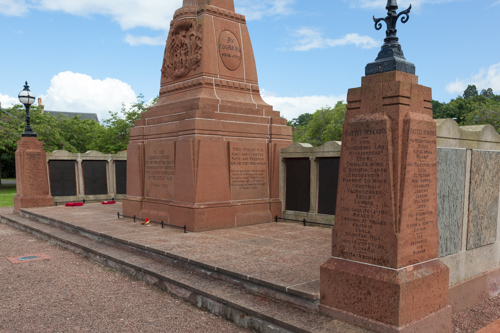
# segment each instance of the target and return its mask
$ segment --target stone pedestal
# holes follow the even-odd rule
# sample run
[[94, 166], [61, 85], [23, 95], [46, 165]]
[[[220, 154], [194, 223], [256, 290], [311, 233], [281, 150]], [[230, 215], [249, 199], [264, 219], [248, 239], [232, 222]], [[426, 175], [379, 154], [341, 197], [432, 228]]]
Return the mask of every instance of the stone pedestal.
[[46, 158], [46, 154], [43, 148], [43, 143], [35, 137], [23, 137], [18, 141], [15, 155], [16, 169], [16, 183], [17, 193], [14, 199], [14, 210], [18, 212], [21, 208], [53, 206], [53, 199], [49, 192], [48, 178]]
[[162, 70], [160, 96], [157, 104], [144, 113], [131, 131], [127, 167], [127, 196], [123, 205], [124, 213], [180, 226], [186, 225], [189, 231], [199, 231], [268, 222], [282, 210], [279, 195], [279, 150], [291, 145], [291, 130], [277, 112], [260, 97], [253, 51], [244, 16], [235, 13], [233, 0], [184, 0], [183, 6], [174, 15], [166, 46]]
[[347, 110], [343, 133], [336, 218], [332, 239], [332, 258], [321, 267], [321, 311], [359, 325], [381, 332], [451, 332], [451, 312], [448, 303], [448, 289], [449, 269], [438, 259], [437, 183], [436, 124], [432, 118], [431, 89], [418, 84], [418, 78], [414, 75], [398, 71], [365, 76], [362, 80], [362, 87], [349, 90]]

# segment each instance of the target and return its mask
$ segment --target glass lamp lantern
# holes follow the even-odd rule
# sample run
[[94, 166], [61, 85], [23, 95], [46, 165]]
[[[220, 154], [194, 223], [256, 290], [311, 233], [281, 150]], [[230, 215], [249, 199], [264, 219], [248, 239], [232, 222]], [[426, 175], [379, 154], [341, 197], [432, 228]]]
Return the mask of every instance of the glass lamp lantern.
[[22, 137], [37, 137], [37, 134], [34, 133], [31, 127], [30, 122], [30, 118], [29, 111], [30, 107], [35, 101], [35, 97], [31, 91], [30, 92], [29, 87], [27, 82], [26, 80], [24, 87], [24, 89], [19, 93], [18, 97], [20, 102], [25, 106], [26, 110], [26, 126], [25, 131], [22, 135]]

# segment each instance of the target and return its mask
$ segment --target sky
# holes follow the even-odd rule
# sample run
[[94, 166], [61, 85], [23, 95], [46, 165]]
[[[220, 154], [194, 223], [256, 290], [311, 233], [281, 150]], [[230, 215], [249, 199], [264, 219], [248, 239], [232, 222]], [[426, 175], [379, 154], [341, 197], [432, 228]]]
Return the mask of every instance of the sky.
[[[141, 93], [147, 102], [159, 94], [161, 69], [168, 30], [174, 11], [182, 6], [182, 0], [0, 0], [0, 101], [3, 108], [18, 102], [17, 96], [27, 79], [33, 93], [42, 99], [47, 111], [96, 112], [101, 120], [109, 118], [109, 111], [119, 111], [125, 102], [127, 106]], [[375, 31], [373, 17], [386, 17], [386, 0], [234, 0], [237, 12], [246, 16], [255, 56], [261, 92], [264, 99], [289, 120], [346, 99], [348, 89], [360, 86], [366, 64], [375, 60], [385, 37], [385, 27]], [[500, 93], [500, 0], [399, 0], [399, 12], [412, 5], [409, 22], [397, 24], [398, 34], [406, 59], [415, 64], [419, 83], [432, 88], [434, 99], [445, 103], [462, 94], [468, 84], [474, 84], [480, 89], [492, 88], [496, 95]]]

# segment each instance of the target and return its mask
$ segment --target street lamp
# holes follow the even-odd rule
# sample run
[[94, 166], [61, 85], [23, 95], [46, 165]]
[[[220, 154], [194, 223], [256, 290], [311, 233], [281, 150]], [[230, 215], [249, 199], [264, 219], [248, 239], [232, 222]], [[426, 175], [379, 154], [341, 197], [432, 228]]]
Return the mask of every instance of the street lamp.
[[29, 112], [30, 106], [34, 103], [35, 99], [35, 97], [31, 91], [30, 92], [29, 87], [27, 82], [26, 80], [24, 87], [24, 89], [19, 93], [18, 97], [20, 102], [25, 105], [26, 111], [26, 126], [25, 131], [22, 135], [22, 137], [37, 137], [37, 134], [33, 132], [33, 131], [30, 124], [30, 117]]

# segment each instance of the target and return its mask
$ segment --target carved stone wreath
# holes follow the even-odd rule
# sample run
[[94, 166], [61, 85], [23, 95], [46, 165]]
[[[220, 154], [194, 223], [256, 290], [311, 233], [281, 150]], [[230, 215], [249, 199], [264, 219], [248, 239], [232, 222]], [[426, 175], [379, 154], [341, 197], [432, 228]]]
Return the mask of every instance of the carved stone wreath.
[[200, 24], [195, 20], [182, 20], [177, 22], [176, 22], [170, 31], [167, 42], [162, 69], [162, 76], [166, 78], [178, 79], [187, 75], [193, 70], [199, 67], [201, 62], [202, 36], [201, 32], [202, 28]]

